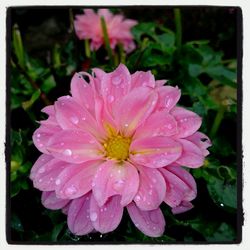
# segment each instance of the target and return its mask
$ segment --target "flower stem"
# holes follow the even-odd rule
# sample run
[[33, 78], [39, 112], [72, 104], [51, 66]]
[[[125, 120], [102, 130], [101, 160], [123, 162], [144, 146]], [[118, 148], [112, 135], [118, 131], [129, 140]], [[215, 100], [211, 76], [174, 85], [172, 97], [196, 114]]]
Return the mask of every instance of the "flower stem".
[[123, 45], [120, 43], [118, 43], [119, 56], [120, 62], [121, 63], [125, 64], [126, 62], [126, 55], [124, 51]]
[[85, 48], [85, 54], [87, 58], [90, 58], [91, 57], [91, 53], [90, 48], [89, 41], [87, 38], [84, 42]]
[[113, 57], [112, 49], [111, 49], [109, 40], [108, 35], [106, 23], [104, 17], [101, 17], [101, 25], [104, 39], [105, 47], [108, 53], [109, 58], [111, 61], [112, 65], [114, 64]]
[[214, 120], [214, 122], [212, 128], [210, 132], [210, 137], [213, 138], [214, 138], [214, 137], [216, 134], [218, 130], [223, 119], [226, 108], [226, 107], [222, 105], [219, 109]]
[[180, 49], [182, 42], [182, 29], [181, 16], [181, 12], [179, 8], [175, 8], [174, 11], [175, 20], [176, 32], [176, 44], [178, 49]]

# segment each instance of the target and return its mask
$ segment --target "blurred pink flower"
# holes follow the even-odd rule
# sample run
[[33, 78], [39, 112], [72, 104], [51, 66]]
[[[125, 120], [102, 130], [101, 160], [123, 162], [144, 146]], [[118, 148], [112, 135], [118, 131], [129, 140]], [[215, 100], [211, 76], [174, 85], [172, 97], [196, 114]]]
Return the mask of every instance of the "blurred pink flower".
[[91, 39], [91, 50], [98, 50], [104, 43], [103, 34], [101, 26], [101, 16], [103, 16], [105, 20], [109, 39], [111, 48], [114, 49], [119, 42], [124, 46], [124, 48], [128, 53], [135, 49], [135, 44], [133, 41], [133, 37], [130, 29], [138, 23], [134, 20], [128, 19], [124, 19], [123, 15], [114, 15], [107, 9], [99, 9], [96, 14], [92, 9], [85, 9], [83, 15], [76, 15], [76, 20], [74, 21], [74, 25], [76, 33], [79, 39]]
[[[71, 231], [78, 235], [87, 234], [94, 229], [102, 233], [113, 231], [120, 223], [125, 206], [132, 220], [139, 230], [152, 237], [158, 237], [164, 233], [165, 221], [159, 206], [163, 201], [172, 208], [173, 213], [181, 213], [192, 208], [190, 201], [196, 197], [196, 185], [192, 175], [181, 167], [197, 168], [203, 166], [204, 158], [208, 153], [207, 148], [212, 144], [207, 136], [197, 131], [201, 124], [201, 118], [193, 112], [176, 106], [180, 96], [180, 91], [177, 87], [163, 86], [164, 80], [156, 81], [150, 71], [146, 72], [138, 71], [131, 75], [126, 67], [121, 64], [114, 72], [107, 73], [97, 68], [93, 69], [94, 76], [84, 72], [74, 74], [71, 83], [71, 96], [60, 97], [53, 105], [45, 107], [42, 111], [49, 115], [48, 119], [40, 122], [41, 126], [34, 132], [33, 139], [35, 146], [43, 153], [38, 159], [32, 168], [30, 177], [33, 181], [34, 186], [44, 192], [42, 199], [44, 206], [51, 209], [61, 209], [68, 214], [68, 225]], [[84, 78], [88, 78], [89, 84]]]

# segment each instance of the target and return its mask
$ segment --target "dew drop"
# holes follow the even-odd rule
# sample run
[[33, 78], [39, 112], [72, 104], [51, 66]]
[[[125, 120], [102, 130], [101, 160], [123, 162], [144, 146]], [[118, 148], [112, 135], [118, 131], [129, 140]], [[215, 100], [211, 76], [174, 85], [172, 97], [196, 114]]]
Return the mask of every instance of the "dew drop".
[[113, 185], [113, 190], [114, 188], [117, 192], [118, 191], [123, 187], [125, 182], [123, 181], [125, 180], [120, 180], [116, 181]]
[[103, 208], [101, 208], [100, 211], [103, 212]]
[[109, 95], [107, 99], [109, 103], [112, 103], [114, 100], [114, 96], [113, 95]]
[[153, 190], [149, 190], [149, 195], [152, 195], [153, 192], [151, 191]]
[[100, 238], [104, 237], [102, 236], [104, 235], [100, 234]]
[[43, 173], [45, 172], [45, 168], [43, 167], [39, 169], [38, 173], [42, 174]]
[[219, 204], [221, 205], [219, 206], [224, 207], [224, 204], [222, 203]]
[[39, 133], [35, 136], [38, 138], [40, 138], [41, 134]]
[[170, 124], [168, 125], [167, 126], [168, 129], [172, 129], [174, 127]]
[[42, 181], [42, 179], [39, 179], [38, 182], [41, 183]]
[[64, 144], [64, 142], [61, 142], [60, 145], [63, 146]]
[[45, 146], [41, 143], [41, 144], [38, 145], [41, 147]]
[[94, 187], [95, 185], [95, 183], [92, 183], [91, 186]]
[[125, 128], [126, 127], [130, 126], [128, 124], [124, 124]]
[[97, 213], [96, 212], [92, 212], [91, 214], [90, 212], [90, 220], [93, 222], [97, 220]]
[[86, 119], [86, 117], [82, 117], [82, 120], [85, 121]]
[[68, 195], [72, 195], [76, 193], [77, 191], [76, 187], [72, 185], [73, 186], [68, 187], [65, 191], [65, 194]]
[[108, 208], [104, 207], [104, 211], [107, 211], [107, 209]]
[[78, 124], [79, 122], [79, 121], [78, 117], [74, 116], [70, 118], [71, 122], [74, 124]]
[[156, 230], [156, 227], [154, 225], [153, 230]]
[[151, 202], [148, 201], [147, 204], [150, 205], [151, 205]]
[[141, 199], [141, 198], [138, 194], [135, 198], [136, 201], [140, 201]]
[[112, 81], [113, 85], [117, 85], [116, 86], [120, 84], [121, 82], [121, 78], [118, 76], [114, 77], [113, 76]]
[[135, 226], [138, 227], [139, 227], [139, 224], [135, 223]]
[[156, 179], [154, 178], [152, 179], [153, 183], [156, 183]]
[[64, 150], [63, 154], [67, 156], [71, 156], [72, 155], [72, 151], [69, 149], [65, 149], [67, 150]]
[[59, 179], [57, 179], [55, 183], [56, 185], [60, 185], [61, 184], [61, 180]]

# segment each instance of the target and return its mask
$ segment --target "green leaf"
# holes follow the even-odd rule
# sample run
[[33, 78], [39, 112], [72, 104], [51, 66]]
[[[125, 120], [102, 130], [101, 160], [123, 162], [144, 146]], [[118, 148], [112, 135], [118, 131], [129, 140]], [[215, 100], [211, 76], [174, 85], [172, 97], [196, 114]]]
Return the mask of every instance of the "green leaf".
[[21, 35], [17, 24], [16, 23], [13, 27], [12, 31], [12, 35], [14, 51], [18, 61], [19, 64], [23, 69], [25, 65], [25, 59], [23, 45]]
[[189, 75], [193, 77], [197, 77], [199, 75], [203, 72], [203, 67], [201, 65], [197, 64], [189, 64], [188, 69]]
[[167, 51], [173, 50], [175, 47], [175, 34], [172, 32], [168, 32], [170, 33], [166, 33], [156, 36], [155, 37], [157, 41], [161, 46], [161, 49]]
[[23, 102], [22, 105], [23, 109], [25, 110], [29, 109], [40, 96], [41, 92], [39, 88], [38, 90], [35, 91], [32, 95], [30, 99], [30, 100]]
[[11, 192], [11, 198], [15, 196], [19, 193], [21, 187], [20, 186], [20, 182], [17, 181], [19, 180], [14, 180], [16, 181], [12, 182], [10, 190]]
[[151, 22], [143, 22], [145, 23], [140, 23], [132, 28], [132, 32], [134, 37], [137, 42], [139, 42], [140, 41], [142, 36], [144, 35], [148, 35], [148, 36], [152, 37], [152, 36], [155, 32], [155, 23]]
[[66, 223], [64, 222], [61, 223], [56, 225], [55, 226], [51, 234], [51, 240], [54, 242], [58, 241], [58, 237], [61, 232], [63, 229]]
[[228, 224], [227, 224], [223, 222], [220, 225], [217, 229], [212, 236], [208, 236], [205, 238], [209, 241], [226, 241], [226, 242], [235, 240], [236, 236], [236, 234], [234, 228]]
[[224, 181], [216, 177], [212, 176], [210, 176], [209, 181], [207, 184], [207, 187], [210, 195], [216, 204], [222, 207], [226, 206], [230, 208], [236, 209], [237, 207], [237, 189], [236, 184], [224, 184]]
[[11, 227], [15, 230], [19, 232], [24, 232], [24, 229], [20, 219], [16, 214], [17, 213], [12, 213], [11, 216]]
[[50, 75], [49, 77], [44, 80], [41, 86], [41, 90], [47, 94], [48, 93], [55, 87], [56, 87], [56, 83], [53, 75]]

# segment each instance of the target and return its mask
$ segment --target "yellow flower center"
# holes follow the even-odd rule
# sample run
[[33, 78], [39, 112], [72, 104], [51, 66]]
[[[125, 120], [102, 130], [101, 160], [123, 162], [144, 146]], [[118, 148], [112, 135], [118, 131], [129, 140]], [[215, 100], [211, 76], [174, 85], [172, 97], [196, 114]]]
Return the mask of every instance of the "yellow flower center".
[[129, 149], [131, 141], [131, 139], [118, 134], [119, 135], [113, 135], [106, 140], [103, 145], [105, 149], [106, 155], [106, 157], [118, 160], [118, 161], [122, 161], [127, 159], [129, 156]]

